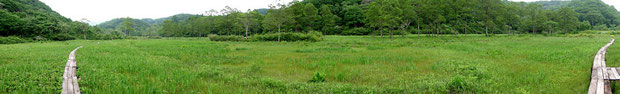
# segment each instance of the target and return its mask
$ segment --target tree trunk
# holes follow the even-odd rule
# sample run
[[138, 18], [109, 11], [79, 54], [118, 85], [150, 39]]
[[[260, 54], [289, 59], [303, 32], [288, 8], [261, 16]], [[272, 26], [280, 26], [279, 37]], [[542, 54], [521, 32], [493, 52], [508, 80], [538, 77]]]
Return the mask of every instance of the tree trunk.
[[466, 35], [470, 33], [467, 32], [467, 27], [465, 27], [464, 29], [463, 27], [464, 35], [464, 36], [468, 36]]
[[401, 37], [404, 38], [405, 38], [405, 29], [403, 28], [401, 28]]
[[532, 31], [535, 36], [536, 33], [536, 28], [534, 24], [532, 24], [533, 31], [532, 29]]
[[248, 31], [249, 27], [250, 26], [246, 25], [245, 32], [245, 38], [247, 41], [248, 37]]
[[496, 26], [492, 26], [492, 28], [491, 33], [492, 31], [491, 36], [493, 36], [495, 35], [495, 30]]
[[488, 25], [490, 16], [489, 18], [490, 14], [489, 16], [489, 7], [486, 7], [485, 12], [486, 15], [485, 20], [485, 35], [486, 37], [490, 37], [488, 31]]
[[458, 31], [453, 31], [455, 32], [454, 35], [455, 33], [455, 38], [458, 38]]
[[440, 24], [436, 24], [436, 28], [437, 38], [441, 37], [440, 36], [440, 32], [441, 32], [439, 25]]
[[373, 28], [373, 33], [372, 34], [373, 38], [376, 38], [376, 33], [377, 29], [375, 28]]
[[401, 27], [401, 37], [404, 38], [405, 36], [405, 29], [402, 25]]
[[488, 37], [489, 37], [488, 28], [488, 20], [484, 23], [486, 23], [485, 26], [485, 36]]
[[280, 29], [281, 31], [281, 25], [278, 25], [278, 42], [280, 42], [280, 34], [281, 36], [280, 32], [281, 33]]
[[383, 32], [383, 28], [381, 26], [380, 31], [380, 35], [382, 39], [384, 37]]
[[390, 34], [390, 39], [393, 39], [393, 33], [392, 28], [389, 28], [388, 30]]
[[420, 36], [420, 21], [419, 20], [420, 18], [418, 16], [417, 20], [418, 18], [417, 23], [417, 34], [419, 35], [417, 35], [419, 40]]

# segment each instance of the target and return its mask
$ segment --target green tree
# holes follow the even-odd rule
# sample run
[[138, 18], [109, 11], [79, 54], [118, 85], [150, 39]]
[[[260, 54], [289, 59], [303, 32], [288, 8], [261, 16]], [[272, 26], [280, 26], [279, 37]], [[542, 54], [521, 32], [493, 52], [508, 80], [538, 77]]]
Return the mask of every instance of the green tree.
[[320, 24], [322, 32], [326, 33], [327, 34], [338, 34], [340, 33], [335, 33], [335, 31], [334, 29], [337, 24], [336, 22], [340, 20], [340, 18], [332, 13], [332, 12], [328, 5], [322, 5], [320, 9], [321, 19]]
[[222, 16], [223, 14], [224, 19], [220, 20], [221, 23], [218, 24], [223, 27], [224, 27], [227, 34], [227, 35], [231, 35], [231, 32], [234, 32], [235, 29], [239, 28], [239, 24], [237, 24], [239, 19], [238, 18], [240, 14], [240, 11], [238, 9], [230, 7], [231, 6], [226, 6], [225, 8], [221, 10]]
[[415, 4], [413, 0], [398, 0], [397, 7], [398, 8], [397, 11], [392, 11], [396, 13], [396, 15], [400, 20], [397, 21], [400, 23], [401, 34], [401, 37], [405, 37], [405, 32], [406, 30], [416, 18], [418, 18], [415, 8], [414, 9]]
[[124, 18], [121, 26], [119, 27], [121, 31], [125, 33], [125, 35], [129, 35], [129, 33], [135, 31], [134, 27], [135, 25], [135, 24], [132, 18], [127, 17], [125, 18]]
[[240, 16], [242, 17], [241, 20], [240, 20], [243, 25], [245, 29], [245, 37], [247, 40], [248, 36], [248, 33], [252, 25], [253, 26], [258, 22], [258, 18], [257, 17], [261, 15], [256, 15], [259, 13], [256, 11], [250, 11], [249, 8], [247, 13], [244, 13]]
[[272, 30], [275, 28], [277, 28], [278, 32], [278, 41], [280, 41], [281, 35], [281, 27], [287, 23], [293, 23], [296, 21], [294, 20], [293, 19], [291, 13], [285, 10], [285, 9], [287, 6], [282, 4], [278, 4], [276, 5], [270, 5], [270, 9], [266, 15], [265, 19], [263, 20], [264, 26]]
[[578, 13], [573, 10], [572, 8], [568, 7], [563, 7], [558, 10], [558, 14], [557, 15], [559, 16], [558, 23], [560, 24], [559, 27], [561, 29], [564, 31], [569, 32], [573, 32], [577, 31], [577, 27], [579, 27], [579, 23], [580, 23], [577, 17]]
[[384, 28], [387, 28], [390, 33], [390, 38], [394, 37], [391, 31], [394, 26], [395, 28], [397, 24], [400, 19], [396, 16], [397, 12], [392, 12], [395, 11], [399, 11], [395, 6], [396, 2], [388, 0], [378, 0], [374, 2], [373, 2], [368, 5], [368, 9], [366, 13], [367, 17], [367, 21], [368, 21], [370, 26], [373, 27], [378, 28], [380, 32], [381, 37], [383, 37], [383, 32]]
[[538, 25], [538, 23], [543, 23], [541, 15], [542, 14], [541, 11], [541, 5], [530, 3], [532, 4], [528, 4], [527, 7], [528, 12], [529, 16], [529, 23], [531, 27], [531, 30], [533, 34], [536, 34], [536, 28]]
[[346, 28], [362, 27], [365, 26], [365, 23], [364, 23], [367, 18], [365, 18], [372, 15], [364, 15], [364, 11], [360, 5], [349, 5], [343, 7], [343, 22], [345, 27], [346, 25]]
[[321, 17], [318, 14], [319, 12], [317, 8], [312, 4], [310, 3], [306, 3], [304, 7], [304, 12], [302, 12], [303, 16], [302, 17], [302, 21], [298, 21], [303, 23], [307, 26], [306, 30], [309, 31], [315, 30], [313, 25], [317, 23], [315, 22]]

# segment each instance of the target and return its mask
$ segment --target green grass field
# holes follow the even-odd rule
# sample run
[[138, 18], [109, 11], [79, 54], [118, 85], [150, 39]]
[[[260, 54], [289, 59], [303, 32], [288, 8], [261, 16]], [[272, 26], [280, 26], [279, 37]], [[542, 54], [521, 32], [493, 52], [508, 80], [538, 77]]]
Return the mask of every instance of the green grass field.
[[[494, 37], [490, 38], [470, 35], [466, 37], [456, 38], [450, 36], [417, 38], [413, 36], [404, 39], [374, 38], [367, 36], [328, 36], [321, 42], [214, 42], [204, 38], [186, 38], [176, 39], [172, 38], [151, 40], [120, 40], [98, 41], [79, 40], [73, 41], [0, 45], [0, 93], [61, 93], [62, 76], [68, 53], [75, 48], [82, 45], [85, 47], [77, 51], [77, 58], [79, 82], [82, 93], [232, 93], [475, 93], [586, 93], [588, 88], [593, 57], [597, 50], [610, 40], [610, 37], [554, 37], [530, 36]], [[620, 52], [620, 48], [615, 45], [610, 48], [608, 55], [608, 66], [618, 66], [613, 61], [620, 61], [620, 54], [613, 56], [612, 54]], [[325, 76], [325, 82], [309, 82], [317, 73]]]

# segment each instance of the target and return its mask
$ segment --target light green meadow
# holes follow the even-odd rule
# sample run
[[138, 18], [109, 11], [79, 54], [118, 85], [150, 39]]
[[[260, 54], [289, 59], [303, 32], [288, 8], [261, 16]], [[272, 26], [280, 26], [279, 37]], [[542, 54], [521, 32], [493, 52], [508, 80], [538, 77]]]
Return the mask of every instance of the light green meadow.
[[[64, 67], [69, 52], [79, 46], [85, 46], [77, 51], [77, 58], [79, 82], [82, 93], [211, 93], [219, 94], [226, 93], [391, 93], [561, 93], [586, 93], [588, 88], [593, 57], [597, 50], [610, 40], [610, 37], [580, 37], [502, 36], [489, 38], [478, 35], [470, 35], [457, 38], [453, 36], [431, 37], [419, 38], [412, 35], [405, 38], [373, 38], [369, 36], [328, 36], [319, 42], [216, 42], [203, 38], [174, 38], [143, 40], [108, 40], [104, 41], [82, 40], [59, 42], [32, 43], [0, 45], [0, 93], [60, 93]], [[615, 44], [608, 50], [608, 66], [620, 66], [614, 62], [620, 60], [620, 47]], [[324, 76], [326, 82], [309, 82], [317, 73]]]

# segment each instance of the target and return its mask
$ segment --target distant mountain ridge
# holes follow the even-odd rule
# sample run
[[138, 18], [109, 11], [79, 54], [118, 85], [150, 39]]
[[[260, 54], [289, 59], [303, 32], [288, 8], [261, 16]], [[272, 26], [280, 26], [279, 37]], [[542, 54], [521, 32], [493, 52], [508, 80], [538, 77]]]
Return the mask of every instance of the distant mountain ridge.
[[[178, 14], [176, 15], [175, 15], [167, 17], [154, 19], [149, 18], [139, 19], [133, 19], [135, 24], [136, 24], [135, 28], [139, 29], [138, 30], [147, 28], [153, 25], [159, 25], [163, 23], [163, 21], [168, 20], [173, 20], [178, 21], [187, 19], [193, 16], [198, 16], [200, 15], [188, 14]], [[95, 26], [102, 28], [109, 29], [115, 29], [119, 26], [120, 26], [123, 21], [123, 18], [116, 18], [109, 21], [103, 22]], [[177, 19], [172, 19], [175, 18]]]

